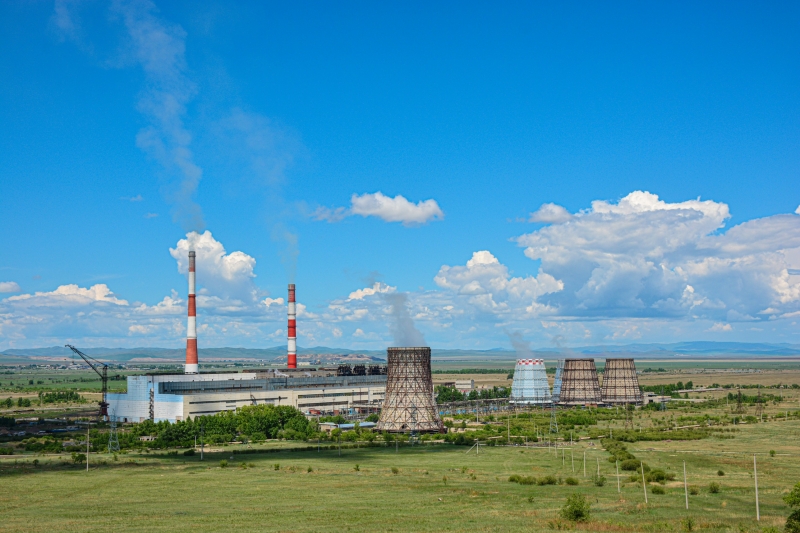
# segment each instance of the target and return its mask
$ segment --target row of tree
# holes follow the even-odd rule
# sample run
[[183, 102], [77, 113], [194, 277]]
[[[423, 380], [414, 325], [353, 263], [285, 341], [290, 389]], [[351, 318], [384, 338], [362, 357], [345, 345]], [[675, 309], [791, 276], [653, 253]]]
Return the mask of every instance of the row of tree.
[[510, 387], [502, 387], [495, 386], [491, 388], [475, 389], [466, 394], [461, 392], [454, 387], [441, 385], [435, 387], [436, 400], [439, 404], [459, 401], [474, 400], [482, 400], [502, 398], [509, 398], [511, 390]]
[[[291, 406], [256, 405], [242, 407], [234, 411], [225, 411], [212, 415], [171, 423], [167, 421], [154, 422], [147, 420], [134, 425], [128, 430], [119, 432], [119, 440], [121, 448], [132, 448], [144, 446], [141, 437], [153, 438], [145, 443], [152, 448], [188, 447], [201, 442], [212, 444], [229, 442], [237, 438], [242, 438], [254, 441], [262, 441], [267, 439], [282, 438], [294, 440], [304, 440], [315, 434], [317, 430], [316, 424], [309, 421], [302, 412]], [[108, 437], [106, 433], [99, 432], [91, 435], [92, 445], [101, 450]]]

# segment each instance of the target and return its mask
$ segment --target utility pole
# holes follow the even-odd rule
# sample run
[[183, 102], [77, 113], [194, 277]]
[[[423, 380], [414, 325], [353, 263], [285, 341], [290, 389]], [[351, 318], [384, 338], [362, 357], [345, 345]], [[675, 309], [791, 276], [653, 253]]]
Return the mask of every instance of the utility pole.
[[755, 453], [753, 457], [754, 463], [754, 473], [755, 489], [755, 493], [756, 511], [757, 521], [760, 521], [760, 511], [759, 504], [758, 487], [757, 472], [756, 457]]
[[86, 457], [87, 461], [86, 462], [86, 468], [87, 474], [89, 470], [89, 466], [90, 444], [90, 427], [88, 419], [87, 422], [87, 450]]
[[684, 460], [683, 464], [684, 476], [685, 499], [685, 507], [687, 511], [689, 507], [688, 504], [688, 487], [687, 482], [686, 467], [686, 463]]
[[643, 467], [643, 462], [640, 461], [640, 466], [642, 474], [643, 487], [645, 499], [645, 503], [647, 504], [648, 502], [645, 478]]
[[583, 476], [585, 479], [586, 475], [586, 451], [584, 451], [583, 456]]

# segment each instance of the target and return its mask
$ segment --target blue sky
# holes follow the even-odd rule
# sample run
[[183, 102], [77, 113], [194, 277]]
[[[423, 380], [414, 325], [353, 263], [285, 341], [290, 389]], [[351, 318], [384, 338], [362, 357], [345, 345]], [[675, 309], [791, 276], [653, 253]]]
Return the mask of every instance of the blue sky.
[[394, 317], [387, 294], [405, 294], [410, 316], [433, 347], [487, 348], [510, 345], [508, 334], [517, 331], [536, 346], [715, 340], [800, 342], [796, 321], [800, 316], [800, 96], [800, 10], [796, 3], [507, 3], [373, 4], [178, 2], [85, 2], [4, 3], [0, 11], [0, 348], [45, 346], [69, 341], [88, 346], [180, 346], [183, 342], [186, 282], [180, 261], [188, 235], [200, 253], [200, 346], [262, 346], [279, 345], [285, 333], [285, 285], [291, 278], [298, 284], [300, 344], [379, 349], [392, 343]]

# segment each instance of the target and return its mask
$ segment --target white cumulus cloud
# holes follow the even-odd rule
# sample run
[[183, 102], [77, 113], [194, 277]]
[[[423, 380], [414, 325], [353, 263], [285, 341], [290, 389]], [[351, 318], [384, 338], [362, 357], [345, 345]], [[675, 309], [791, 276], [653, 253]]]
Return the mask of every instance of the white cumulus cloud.
[[749, 320], [768, 309], [784, 312], [800, 309], [800, 280], [792, 275], [800, 256], [800, 218], [790, 215], [779, 215], [751, 220], [722, 232], [730, 215], [727, 204], [706, 200], [693, 200], [669, 203], [648, 192], [636, 191], [616, 202], [594, 201], [590, 209], [574, 214], [568, 222], [545, 227], [517, 238], [529, 258], [541, 261], [541, 271], [562, 282], [565, 290], [549, 294], [538, 301], [558, 310], [558, 315], [578, 317], [669, 317], [702, 318], [719, 321]]
[[20, 286], [16, 282], [10, 281], [0, 282], [0, 293], [9, 293], [20, 292], [21, 290]]
[[330, 222], [338, 222], [349, 216], [358, 215], [365, 217], [376, 217], [388, 222], [400, 222], [406, 225], [417, 225], [426, 223], [433, 220], [440, 220], [444, 219], [444, 214], [435, 199], [430, 199], [413, 203], [401, 195], [390, 197], [380, 192], [375, 193], [353, 194], [351, 198], [351, 205], [348, 209], [343, 207], [331, 208], [319, 207], [312, 216], [317, 220], [322, 220]]
[[394, 292], [396, 288], [380, 282], [375, 282], [372, 287], [368, 287], [356, 290], [350, 293], [347, 299], [348, 301], [353, 300], [363, 300], [365, 297], [377, 294]]
[[463, 266], [442, 266], [434, 279], [437, 285], [466, 297], [468, 303], [481, 311], [492, 313], [515, 311], [533, 312], [544, 311], [544, 307], [537, 304], [537, 299], [545, 294], [561, 291], [564, 284], [552, 276], [540, 271], [537, 276], [515, 277], [511, 276], [507, 267], [488, 251], [473, 252], [472, 258]]
[[536, 212], [532, 213], [529, 220], [532, 222], [536, 222], [558, 224], [566, 222], [570, 220], [572, 216], [564, 207], [551, 203], [545, 203]]

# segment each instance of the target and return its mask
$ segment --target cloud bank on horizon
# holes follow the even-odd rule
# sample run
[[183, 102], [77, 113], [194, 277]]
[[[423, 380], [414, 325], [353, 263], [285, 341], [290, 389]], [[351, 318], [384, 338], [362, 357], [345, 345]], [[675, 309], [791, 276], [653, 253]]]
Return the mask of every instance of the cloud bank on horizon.
[[[755, 219], [724, 229], [730, 214], [727, 204], [710, 200], [666, 203], [650, 192], [634, 191], [615, 203], [599, 200], [575, 214], [555, 204], [545, 204], [530, 217], [541, 226], [513, 238], [529, 259], [539, 264], [536, 275], [516, 276], [488, 250], [473, 251], [464, 265], [444, 265], [430, 274], [438, 289], [399, 294], [394, 286], [379, 281], [359, 288], [312, 311], [298, 304], [298, 331], [302, 344], [381, 349], [397, 338], [398, 299], [402, 299], [403, 318], [419, 327], [418, 341], [441, 347], [488, 348], [508, 343], [506, 331], [513, 329], [539, 345], [550, 345], [558, 338], [569, 344], [639, 341], [659, 342], [676, 338], [728, 340], [742, 339], [780, 341], [795, 327], [800, 314], [800, 215], [782, 214]], [[84, 287], [71, 283], [47, 292], [14, 294], [0, 300], [0, 333], [2, 348], [58, 344], [67, 339], [89, 346], [174, 345], [183, 341], [186, 311], [182, 287], [151, 306], [114, 293], [105, 283]], [[229, 252], [210, 232], [191, 232], [168, 251], [184, 274], [190, 245], [197, 251], [199, 336], [204, 346], [272, 346], [284, 342], [285, 302], [258, 288], [255, 258], [242, 251]], [[15, 280], [0, 283], [5, 292], [22, 292]]]

